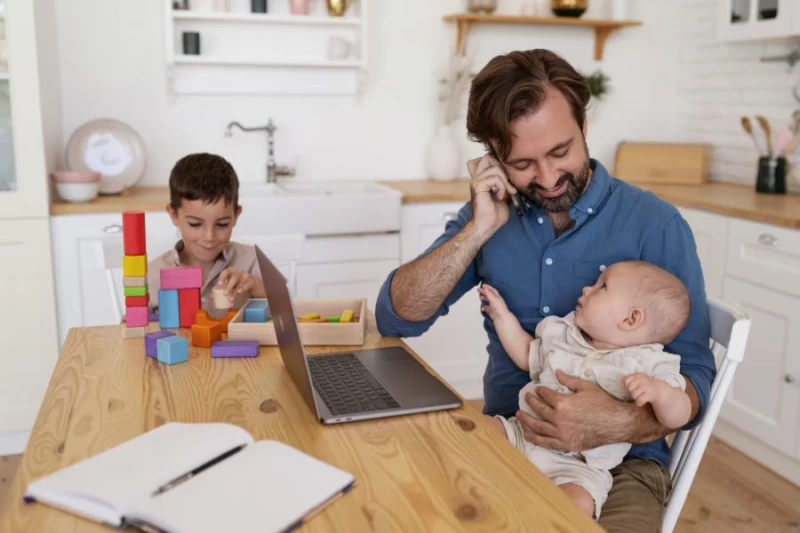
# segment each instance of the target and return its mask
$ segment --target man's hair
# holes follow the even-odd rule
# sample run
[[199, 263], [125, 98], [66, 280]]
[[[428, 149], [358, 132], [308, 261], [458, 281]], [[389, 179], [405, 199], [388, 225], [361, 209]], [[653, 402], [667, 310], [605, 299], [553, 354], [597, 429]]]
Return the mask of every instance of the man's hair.
[[233, 205], [234, 209], [238, 208], [238, 197], [239, 183], [237, 175], [233, 167], [227, 160], [220, 156], [208, 153], [194, 153], [179, 159], [171, 171], [169, 180], [170, 198], [170, 204], [175, 211], [181, 206], [182, 200], [201, 200], [205, 203], [214, 203], [223, 198], [226, 203]]
[[651, 263], [640, 261], [628, 261], [627, 263], [633, 268], [637, 283], [634, 294], [635, 305], [645, 308], [647, 326], [654, 341], [666, 345], [673, 341], [681, 332], [688, 322], [691, 311], [691, 302], [688, 289], [680, 279], [666, 270]]
[[546, 49], [535, 49], [527, 51], [517, 51], [494, 57], [480, 72], [472, 82], [469, 98], [467, 125], [469, 139], [481, 143], [491, 150], [489, 141], [493, 141], [496, 147], [496, 156], [503, 160], [507, 159], [511, 150], [511, 122], [519, 118], [538, 111], [545, 99], [545, 89], [551, 87], [561, 92], [569, 103], [574, 118], [580, 128], [584, 126], [587, 105], [590, 98], [590, 91], [583, 77], [566, 61], [556, 54]]

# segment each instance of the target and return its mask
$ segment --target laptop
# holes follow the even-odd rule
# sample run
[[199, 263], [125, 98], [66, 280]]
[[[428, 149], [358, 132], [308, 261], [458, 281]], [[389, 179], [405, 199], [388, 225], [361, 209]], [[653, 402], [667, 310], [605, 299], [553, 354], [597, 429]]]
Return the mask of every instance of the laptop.
[[323, 424], [332, 424], [458, 408], [462, 406], [461, 399], [430, 373], [404, 347], [389, 347], [327, 354], [307, 358], [297, 323], [295, 309], [284, 276], [256, 245], [257, 258], [268, 299], [281, 357], [289, 373], [309, 407]]

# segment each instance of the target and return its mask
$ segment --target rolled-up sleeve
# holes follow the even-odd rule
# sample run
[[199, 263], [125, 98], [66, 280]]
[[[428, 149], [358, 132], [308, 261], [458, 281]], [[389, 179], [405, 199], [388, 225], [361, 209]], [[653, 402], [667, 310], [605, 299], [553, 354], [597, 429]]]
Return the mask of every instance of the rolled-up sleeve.
[[691, 302], [691, 313], [688, 323], [678, 337], [671, 343], [665, 347], [666, 351], [681, 356], [680, 367], [681, 374], [691, 381], [698, 394], [700, 406], [697, 416], [684, 427], [692, 428], [702, 420], [707, 406], [712, 383], [716, 375], [715, 359], [709, 345], [710, 341], [710, 325], [703, 273], [697, 252], [695, 240], [689, 225], [679, 213], [671, 217], [664, 226], [650, 236], [644, 246], [642, 259], [662, 267], [682, 280], [689, 290]]
[[[391, 284], [398, 269], [393, 270], [388, 276], [381, 288], [376, 304], [375, 310], [377, 326], [380, 333], [385, 336], [398, 337], [413, 337], [421, 335], [430, 328], [439, 317], [447, 314], [450, 307], [464, 294], [478, 283], [478, 278], [476, 262], [474, 260], [469, 266], [462, 277], [434, 315], [424, 321], [414, 322], [403, 319], [395, 311], [391, 297]], [[448, 221], [443, 232], [419, 257], [423, 257], [442, 246], [459, 233], [471, 219], [471, 206], [468, 202], [459, 211], [458, 215], [455, 219]]]

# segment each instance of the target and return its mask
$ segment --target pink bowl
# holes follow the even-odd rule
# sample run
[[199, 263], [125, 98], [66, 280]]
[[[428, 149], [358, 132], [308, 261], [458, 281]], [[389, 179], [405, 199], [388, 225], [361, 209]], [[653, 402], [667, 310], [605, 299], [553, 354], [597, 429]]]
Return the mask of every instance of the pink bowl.
[[52, 179], [58, 183], [96, 183], [101, 181], [102, 175], [96, 172], [72, 171], [56, 171], [51, 174]]

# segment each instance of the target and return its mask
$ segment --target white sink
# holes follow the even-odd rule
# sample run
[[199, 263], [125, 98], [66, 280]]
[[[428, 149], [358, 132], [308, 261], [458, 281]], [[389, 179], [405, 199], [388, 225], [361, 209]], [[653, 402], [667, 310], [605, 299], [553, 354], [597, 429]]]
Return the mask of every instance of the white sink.
[[400, 230], [400, 213], [402, 194], [394, 189], [371, 182], [360, 182], [304, 181], [300, 180], [267, 184], [242, 184], [239, 193], [240, 203], [244, 210], [237, 224], [237, 232], [242, 231], [250, 235], [264, 235], [282, 233], [302, 233], [308, 236], [339, 234], [380, 233]]

